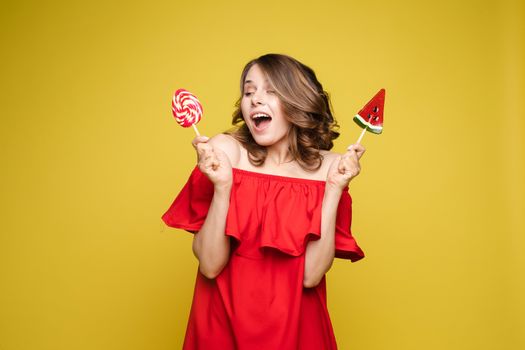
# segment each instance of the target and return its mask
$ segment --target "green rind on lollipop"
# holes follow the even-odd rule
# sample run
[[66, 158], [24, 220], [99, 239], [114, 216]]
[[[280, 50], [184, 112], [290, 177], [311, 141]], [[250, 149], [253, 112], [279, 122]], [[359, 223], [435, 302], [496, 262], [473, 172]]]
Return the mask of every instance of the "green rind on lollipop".
[[367, 128], [367, 131], [369, 131], [375, 134], [381, 134], [383, 129], [383, 127], [378, 125], [373, 125], [367, 122], [366, 122], [364, 118], [358, 114], [356, 114], [353, 119], [357, 124], [363, 128]]

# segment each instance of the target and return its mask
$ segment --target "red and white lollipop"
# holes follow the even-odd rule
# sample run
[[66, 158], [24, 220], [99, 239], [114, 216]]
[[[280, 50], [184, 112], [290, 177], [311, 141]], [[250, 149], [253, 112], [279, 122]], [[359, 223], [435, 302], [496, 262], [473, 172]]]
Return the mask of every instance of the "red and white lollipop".
[[172, 100], [172, 112], [178, 124], [184, 127], [188, 127], [193, 126], [193, 127], [198, 137], [200, 134], [197, 129], [196, 124], [201, 120], [203, 109], [201, 104], [195, 95], [184, 89], [178, 89], [174, 94]]

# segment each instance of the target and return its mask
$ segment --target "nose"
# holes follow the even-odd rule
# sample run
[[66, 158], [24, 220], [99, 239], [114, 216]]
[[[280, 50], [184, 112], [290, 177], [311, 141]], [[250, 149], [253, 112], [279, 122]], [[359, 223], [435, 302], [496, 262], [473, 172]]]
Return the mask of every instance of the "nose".
[[252, 95], [252, 100], [251, 100], [253, 105], [259, 105], [264, 104], [263, 101], [264, 100], [262, 94], [263, 93], [254, 92]]

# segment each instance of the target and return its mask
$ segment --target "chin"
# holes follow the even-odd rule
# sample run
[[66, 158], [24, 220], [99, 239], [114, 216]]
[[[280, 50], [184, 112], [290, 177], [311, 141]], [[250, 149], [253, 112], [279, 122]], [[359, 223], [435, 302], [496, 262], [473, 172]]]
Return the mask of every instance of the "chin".
[[270, 140], [263, 139], [254, 137], [255, 142], [260, 146], [269, 146], [273, 144], [274, 143]]

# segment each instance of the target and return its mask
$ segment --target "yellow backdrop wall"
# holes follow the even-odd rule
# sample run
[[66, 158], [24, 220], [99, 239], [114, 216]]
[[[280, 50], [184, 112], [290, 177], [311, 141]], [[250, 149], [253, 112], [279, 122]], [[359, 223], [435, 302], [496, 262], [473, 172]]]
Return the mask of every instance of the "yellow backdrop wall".
[[196, 161], [190, 142], [194, 132], [178, 127], [170, 114], [170, 95], [180, 86], [196, 93], [204, 105], [205, 115], [198, 128], [210, 137], [229, 127], [242, 66], [249, 60], [270, 51], [292, 55], [313, 68], [331, 96], [341, 132], [334, 151], [342, 152], [360, 133], [351, 116], [380, 88], [387, 88], [385, 129], [382, 135], [366, 135], [362, 174], [349, 187], [354, 200], [353, 232], [368, 257], [356, 264], [338, 260], [328, 275], [329, 306], [340, 349], [458, 349], [525, 349], [524, 215], [525, 211], [524, 36], [525, 11], [523, 1], [414, 1], [176, 1], [5, 1], [0, 11], [1, 198], [0, 271], [0, 350], [61, 349], [177, 349], [181, 346], [191, 300], [197, 264], [191, 252], [191, 234], [165, 227], [159, 218], [182, 187]]

